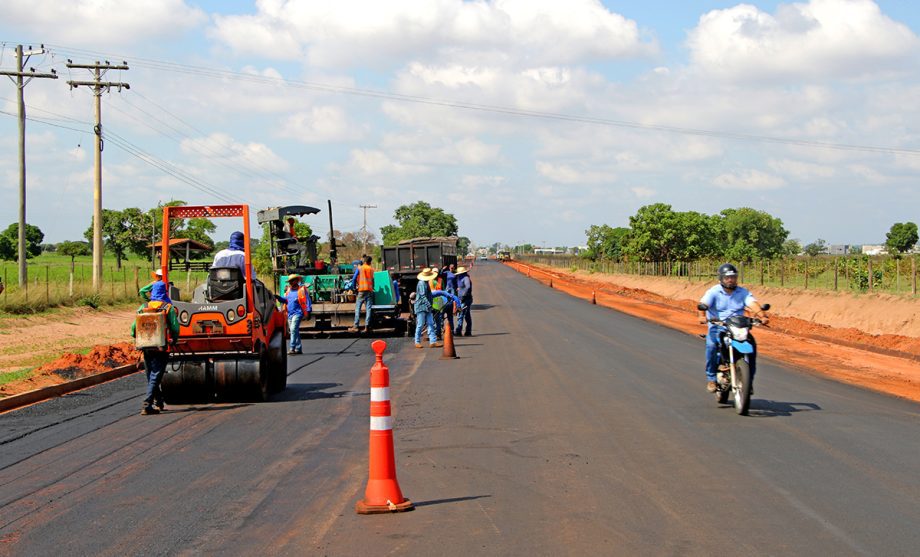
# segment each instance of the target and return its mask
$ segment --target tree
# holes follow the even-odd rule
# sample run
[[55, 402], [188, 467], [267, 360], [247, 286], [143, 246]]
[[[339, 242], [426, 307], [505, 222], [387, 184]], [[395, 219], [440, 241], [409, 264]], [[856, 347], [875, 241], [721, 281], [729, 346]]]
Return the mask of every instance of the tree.
[[756, 258], [771, 258], [784, 253], [784, 245], [789, 233], [783, 226], [782, 221], [765, 212], [746, 207], [735, 209], [726, 209], [721, 212], [720, 241], [722, 249], [718, 255], [723, 255], [732, 260], [750, 261]]
[[669, 204], [659, 203], [642, 207], [630, 218], [630, 229], [624, 251], [628, 255], [651, 261], [691, 260], [710, 254], [713, 249], [713, 239], [718, 237], [713, 218], [697, 212], [674, 212]]
[[588, 245], [587, 257], [593, 260], [602, 259], [617, 260], [621, 258], [630, 230], [629, 228], [621, 227], [614, 228], [605, 224], [603, 225], [591, 225], [589, 229], [585, 231], [587, 238], [587, 247]]
[[782, 255], [789, 256], [797, 256], [803, 252], [803, 248], [799, 240], [795, 239], [787, 239], [783, 244], [782, 251]]
[[[7, 260], [14, 260], [18, 259], [18, 239], [19, 227], [18, 223], [11, 223], [0, 235], [3, 239], [0, 242], [0, 258]], [[44, 238], [43, 232], [36, 226], [27, 223], [25, 230], [26, 258], [28, 259], [40, 255], [42, 251], [41, 244]]]
[[469, 253], [469, 248], [471, 244], [471, 241], [468, 237], [462, 236], [458, 238], [457, 251], [459, 257], [462, 257]]
[[889, 252], [898, 257], [902, 254], [910, 251], [918, 243], [918, 228], [916, 224], [912, 222], [907, 222], [903, 223], [895, 223], [886, 235], [886, 245]]
[[388, 225], [381, 228], [384, 245], [394, 245], [403, 240], [418, 237], [428, 237], [457, 236], [458, 228], [456, 218], [451, 214], [446, 212], [423, 201], [419, 201], [410, 205], [403, 205], [397, 208], [393, 216], [399, 225]]
[[[120, 269], [122, 260], [126, 259], [127, 253], [131, 247], [133, 236], [133, 232], [124, 212], [115, 210], [103, 209], [102, 214], [102, 236], [105, 248], [115, 254], [117, 268]], [[92, 216], [90, 224], [84, 235], [88, 242], [92, 242], [94, 233]]]
[[90, 246], [85, 242], [71, 241], [64, 241], [57, 245], [57, 253], [62, 255], [71, 257], [71, 272], [73, 272], [75, 261], [75, 257], [80, 256], [87, 256], [91, 254]]
[[816, 241], [808, 244], [803, 248], [804, 253], [809, 256], [814, 257], [818, 255], [823, 253], [827, 253], [827, 248], [825, 240], [821, 239], [817, 239]]

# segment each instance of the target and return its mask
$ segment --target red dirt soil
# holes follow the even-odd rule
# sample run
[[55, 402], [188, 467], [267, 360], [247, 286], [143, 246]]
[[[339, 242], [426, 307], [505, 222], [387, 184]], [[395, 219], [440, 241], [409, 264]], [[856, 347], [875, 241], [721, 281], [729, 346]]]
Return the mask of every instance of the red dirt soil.
[[114, 345], [97, 345], [86, 355], [67, 353], [56, 360], [40, 367], [29, 377], [20, 381], [11, 382], [0, 386], [0, 397], [21, 393], [96, 374], [106, 370], [125, 365], [136, 363], [141, 357], [141, 352], [137, 351], [131, 343], [119, 343]]
[[[758, 329], [759, 345], [762, 355], [848, 383], [920, 402], [920, 338], [889, 334], [871, 334], [853, 327], [838, 328], [772, 312], [769, 327]], [[508, 261], [509, 266], [530, 277], [573, 296], [589, 300], [593, 297], [597, 304], [692, 334], [704, 332], [704, 326], [697, 322], [696, 301], [689, 299], [675, 299], [644, 290], [616, 284], [617, 276], [593, 277], [559, 269]], [[852, 300], [852, 304], [866, 305], [867, 300]], [[847, 302], [838, 298], [838, 305]], [[698, 285], [703, 289], [711, 285]]]

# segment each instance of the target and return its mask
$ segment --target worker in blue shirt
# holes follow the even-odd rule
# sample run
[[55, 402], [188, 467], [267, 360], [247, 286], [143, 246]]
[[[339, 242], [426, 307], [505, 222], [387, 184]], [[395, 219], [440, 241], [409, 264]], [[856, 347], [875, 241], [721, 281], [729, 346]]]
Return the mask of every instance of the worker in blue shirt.
[[[725, 263], [718, 268], [719, 284], [712, 287], [701, 297], [700, 303], [708, 305], [709, 310], [697, 312], [701, 324], [710, 324], [706, 340], [706, 362], [707, 390], [714, 394], [718, 388], [716, 383], [719, 358], [719, 334], [721, 326], [709, 322], [709, 319], [725, 320], [736, 315], [742, 315], [746, 309], [752, 312], [763, 324], [767, 324], [768, 318], [762, 307], [748, 290], [738, 285], [738, 270], [733, 264]], [[756, 369], [756, 349], [748, 358], [752, 384]], [[756, 342], [751, 334], [748, 338], [751, 344], [756, 347]]]
[[288, 289], [285, 297], [287, 301], [287, 310], [290, 333], [290, 348], [287, 354], [302, 354], [302, 345], [300, 331], [300, 325], [303, 319], [308, 319], [312, 310], [312, 304], [306, 287], [301, 284], [301, 276], [296, 274], [288, 275]]

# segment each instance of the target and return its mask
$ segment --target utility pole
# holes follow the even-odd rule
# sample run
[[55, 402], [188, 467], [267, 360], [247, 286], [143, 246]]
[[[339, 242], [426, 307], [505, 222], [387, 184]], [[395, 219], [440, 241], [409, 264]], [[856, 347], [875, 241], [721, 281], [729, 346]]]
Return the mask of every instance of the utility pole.
[[[56, 71], [52, 69], [50, 73], [36, 73], [34, 68], [29, 68], [29, 72], [25, 72], [25, 64], [32, 55], [46, 53], [42, 44], [37, 50], [31, 47], [25, 52], [22, 45], [17, 45], [16, 50], [16, 71], [0, 71], [0, 75], [6, 75], [13, 81], [12, 77], [16, 77], [14, 82], [17, 87], [19, 134], [20, 199], [19, 214], [18, 244], [19, 286], [27, 288], [28, 284], [25, 241], [26, 237], [26, 176], [25, 153], [25, 116], [24, 87], [34, 78], [46, 78], [57, 79]], [[24, 81], [24, 77], [29, 78]]]
[[102, 257], [103, 253], [102, 236], [102, 157], [103, 145], [101, 115], [101, 95], [103, 91], [109, 92], [112, 87], [116, 87], [120, 92], [122, 88], [130, 89], [129, 84], [118, 82], [101, 82], [102, 78], [108, 70], [128, 70], [127, 61], [119, 65], [111, 65], [108, 60], [103, 64], [98, 61], [93, 64], [75, 64], [69, 58], [66, 65], [68, 68], [87, 69], [93, 71], [94, 81], [67, 81], [71, 89], [83, 86], [92, 88], [95, 99], [95, 151], [94, 164], [95, 176], [93, 226], [93, 289], [97, 292], [101, 289], [103, 272]]
[[378, 207], [375, 205], [359, 205], [364, 211], [363, 228], [362, 226], [363, 236], [363, 247], [362, 252], [365, 256], [367, 253], [367, 241], [368, 237], [367, 228], [367, 210]]

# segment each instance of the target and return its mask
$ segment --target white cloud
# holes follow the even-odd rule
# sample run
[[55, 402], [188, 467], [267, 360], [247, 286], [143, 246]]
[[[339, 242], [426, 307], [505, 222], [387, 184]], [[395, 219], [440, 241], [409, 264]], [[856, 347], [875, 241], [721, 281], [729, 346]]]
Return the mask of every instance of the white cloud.
[[793, 178], [804, 180], [819, 178], [829, 178], [836, 176], [836, 169], [832, 166], [824, 165], [795, 160], [789, 159], [773, 159], [768, 162], [769, 167], [775, 171]]
[[77, 45], [104, 44], [108, 47], [115, 45], [135, 44], [146, 39], [176, 36], [205, 22], [208, 18], [202, 10], [189, 6], [182, 0], [132, 0], [129, 5], [117, 0], [87, 0], [62, 2], [58, 0], [4, 0], [3, 7], [0, 11], [6, 24], [18, 27], [20, 34], [40, 37], [46, 36], [51, 29], [56, 41]]
[[402, 163], [394, 160], [382, 151], [370, 149], [355, 149], [350, 152], [350, 157], [343, 170], [366, 176], [388, 175], [402, 177], [426, 173], [430, 170], [423, 165]]
[[639, 186], [630, 188], [630, 190], [636, 197], [641, 199], [653, 197], [657, 194], [656, 190], [646, 187]]
[[312, 67], [377, 67], [390, 64], [395, 60], [417, 57], [437, 58], [445, 55], [457, 60], [493, 63], [499, 60], [523, 67], [572, 63], [577, 60], [644, 57], [657, 52], [657, 43], [643, 39], [636, 23], [608, 10], [597, 0], [572, 0], [562, 3], [551, 0], [497, 0], [490, 2], [465, 2], [461, 0], [375, 2], [366, 0], [345, 0], [333, 3], [314, 2], [309, 0], [265, 0], [256, 4], [257, 13], [241, 15], [216, 15], [209, 35], [238, 52], [293, 60], [305, 58]]
[[217, 164], [225, 164], [229, 163], [239, 167], [241, 161], [243, 166], [254, 166], [260, 169], [286, 170], [289, 166], [288, 162], [277, 155], [265, 144], [256, 142], [242, 143], [234, 141], [229, 135], [221, 133], [213, 133], [205, 137], [181, 140], [180, 147], [183, 153], [194, 156], [198, 160], [205, 162], [210, 161]]
[[337, 106], [315, 106], [308, 112], [298, 112], [290, 115], [285, 118], [278, 133], [280, 137], [290, 138], [306, 143], [324, 143], [356, 140], [361, 139], [366, 131], [366, 126], [360, 126], [349, 121], [343, 109]]
[[780, 4], [775, 14], [769, 14], [750, 4], [740, 4], [724, 10], [714, 10], [702, 16], [696, 28], [689, 32], [688, 44], [694, 66], [706, 74], [732, 80], [746, 80], [761, 81], [792, 78], [814, 80], [824, 77], [852, 78], [899, 70], [902, 63], [914, 59], [920, 40], [908, 27], [882, 14], [877, 4], [871, 0], [811, 0], [804, 3]]
[[579, 169], [567, 164], [553, 164], [545, 162], [537, 161], [536, 166], [537, 172], [542, 176], [554, 182], [562, 184], [587, 184], [608, 183], [616, 181], [616, 176], [609, 172], [600, 171], [588, 169]]
[[422, 165], [455, 166], [453, 165], [481, 166], [501, 162], [501, 146], [497, 144], [488, 144], [473, 137], [463, 137], [454, 139], [440, 135], [418, 134], [388, 134], [382, 142], [381, 147], [393, 159], [401, 162]]
[[748, 170], [742, 172], [721, 174], [713, 180], [713, 184], [717, 187], [725, 189], [730, 189], [752, 191], [769, 190], [778, 189], [783, 187], [787, 184], [782, 178], [768, 174], [758, 170]]

